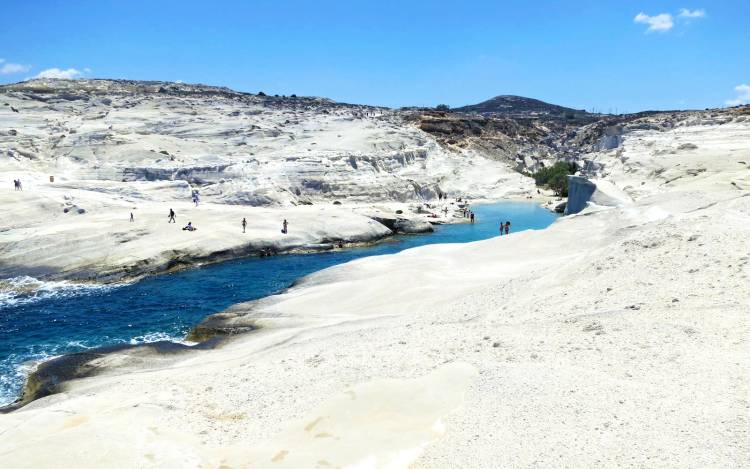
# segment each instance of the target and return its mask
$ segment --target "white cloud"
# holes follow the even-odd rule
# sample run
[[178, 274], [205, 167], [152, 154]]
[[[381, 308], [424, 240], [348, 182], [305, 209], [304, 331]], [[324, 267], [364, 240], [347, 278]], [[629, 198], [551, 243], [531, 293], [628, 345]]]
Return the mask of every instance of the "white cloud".
[[700, 9], [692, 10], [684, 8], [681, 8], [678, 15], [679, 17], [692, 19], [703, 18], [707, 15], [704, 9]]
[[750, 104], [750, 85], [746, 84], [742, 84], [735, 87], [734, 89], [737, 94], [735, 99], [728, 100], [724, 103], [729, 106], [735, 106], [739, 105]]
[[57, 68], [51, 68], [42, 71], [32, 78], [65, 79], [73, 79], [81, 77], [85, 73], [74, 68], [69, 68], [64, 70]]
[[674, 24], [672, 15], [667, 13], [662, 13], [654, 16], [650, 16], [642, 12], [634, 17], [634, 22], [648, 25], [646, 32], [666, 32], [673, 28]]
[[14, 74], [26, 72], [32, 67], [25, 65], [7, 62], [5, 59], [0, 59], [0, 75]]

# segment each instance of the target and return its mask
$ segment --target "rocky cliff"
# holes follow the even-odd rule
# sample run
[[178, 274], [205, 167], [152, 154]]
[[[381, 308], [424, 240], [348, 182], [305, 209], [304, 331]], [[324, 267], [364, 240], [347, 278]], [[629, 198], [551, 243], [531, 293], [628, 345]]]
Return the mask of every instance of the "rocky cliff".
[[[430, 200], [446, 190], [463, 197], [502, 196], [510, 188], [532, 188], [503, 161], [491, 160], [473, 151], [461, 152], [445, 150], [434, 137], [413, 125], [398, 111], [369, 106], [343, 104], [320, 98], [240, 93], [224, 88], [176, 83], [117, 80], [35, 80], [0, 87], [0, 171], [37, 171], [70, 180], [133, 181], [184, 181], [205, 199], [228, 204], [293, 206], [335, 200], [362, 201], [393, 201]], [[484, 180], [475, 176], [479, 173], [492, 175]]]

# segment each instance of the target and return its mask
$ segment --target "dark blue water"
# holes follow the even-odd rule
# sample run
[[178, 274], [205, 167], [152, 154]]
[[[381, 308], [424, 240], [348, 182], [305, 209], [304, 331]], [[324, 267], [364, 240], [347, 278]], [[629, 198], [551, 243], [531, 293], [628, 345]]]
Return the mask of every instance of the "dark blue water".
[[53, 356], [110, 344], [149, 342], [157, 340], [181, 340], [190, 328], [208, 315], [226, 309], [230, 305], [271, 295], [287, 287], [298, 278], [330, 266], [366, 256], [390, 254], [421, 245], [439, 243], [469, 242], [497, 236], [499, 219], [512, 220], [512, 231], [545, 228], [556, 219], [555, 215], [531, 203], [508, 203], [473, 207], [478, 219], [475, 224], [437, 226], [435, 233], [417, 236], [399, 236], [375, 246], [315, 254], [283, 255], [267, 258], [247, 258], [180, 272], [152, 277], [133, 284], [114, 287], [74, 287], [52, 284], [34, 293], [0, 296], [0, 404], [11, 402], [17, 397], [32, 363]]

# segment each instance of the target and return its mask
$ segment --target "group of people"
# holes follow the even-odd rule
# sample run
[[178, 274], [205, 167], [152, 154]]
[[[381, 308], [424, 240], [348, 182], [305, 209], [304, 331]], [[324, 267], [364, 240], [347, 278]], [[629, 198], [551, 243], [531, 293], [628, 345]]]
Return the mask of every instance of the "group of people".
[[469, 209], [468, 205], [467, 207], [466, 207], [462, 210], [463, 216], [464, 218], [468, 218], [470, 219], [470, 223], [473, 224], [475, 223], [475, 215], [473, 211]]
[[22, 191], [23, 189], [22, 184], [20, 179], [14, 179], [14, 189], [17, 191]]
[[507, 235], [509, 234], [511, 223], [510, 221], [505, 221], [500, 223], [499, 231], [501, 236], [504, 234]]
[[[172, 208], [170, 207], [168, 217], [168, 223], [176, 223], [176, 214]], [[184, 231], [195, 231], [198, 229], [194, 226], [190, 220], [187, 225], [181, 229]], [[288, 232], [288, 221], [285, 219], [283, 219], [281, 233], [286, 235]], [[241, 222], [242, 232], [245, 233], [247, 226], [247, 220], [243, 217]], [[134, 218], [131, 211], [130, 217], [130, 221], [133, 222]]]

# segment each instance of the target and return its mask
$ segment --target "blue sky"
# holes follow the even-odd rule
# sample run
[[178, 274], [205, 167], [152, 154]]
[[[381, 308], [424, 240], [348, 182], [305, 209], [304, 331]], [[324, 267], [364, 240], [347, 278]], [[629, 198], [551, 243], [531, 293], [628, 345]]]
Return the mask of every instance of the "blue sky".
[[478, 102], [498, 94], [517, 94], [577, 108], [631, 112], [646, 109], [702, 108], [750, 101], [750, 1], [543, 1], [308, 1], [99, 1], [3, 0], [0, 37], [0, 83], [16, 82], [41, 73], [51, 75], [186, 81], [228, 86], [241, 91], [325, 96], [341, 101], [392, 106], [448, 104], [454, 106]]

